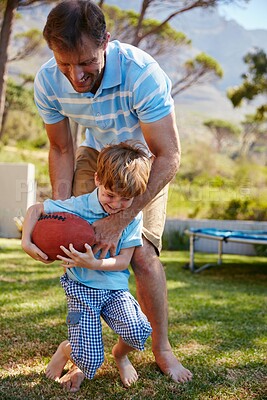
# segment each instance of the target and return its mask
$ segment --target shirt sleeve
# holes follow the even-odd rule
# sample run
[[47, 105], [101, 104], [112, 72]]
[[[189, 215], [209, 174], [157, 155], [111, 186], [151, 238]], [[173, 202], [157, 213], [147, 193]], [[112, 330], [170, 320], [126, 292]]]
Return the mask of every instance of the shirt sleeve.
[[171, 81], [165, 73], [156, 62], [150, 64], [144, 69], [139, 77], [135, 82], [133, 88], [133, 95], [134, 109], [135, 109], [139, 119], [143, 122], [147, 123], [156, 121], [170, 114], [174, 108], [174, 102], [171, 96]]
[[141, 211], [134, 219], [125, 229], [123, 232], [122, 236], [122, 240], [121, 249], [126, 248], [142, 246], [143, 245], [142, 236], [143, 219], [143, 215]]
[[43, 120], [47, 124], [53, 124], [59, 122], [66, 117], [60, 113], [60, 107], [57, 106], [58, 102], [57, 100], [51, 84], [54, 80], [53, 75], [50, 80], [47, 74], [43, 68], [37, 74], [34, 81], [34, 100], [39, 114]]
[[84, 206], [83, 205], [81, 201], [79, 202], [82, 204], [78, 204], [80, 199], [73, 196], [72, 197], [66, 200], [53, 200], [49, 199], [45, 200], [43, 204], [45, 213], [64, 212], [69, 212], [78, 215], [77, 210], [82, 210]]

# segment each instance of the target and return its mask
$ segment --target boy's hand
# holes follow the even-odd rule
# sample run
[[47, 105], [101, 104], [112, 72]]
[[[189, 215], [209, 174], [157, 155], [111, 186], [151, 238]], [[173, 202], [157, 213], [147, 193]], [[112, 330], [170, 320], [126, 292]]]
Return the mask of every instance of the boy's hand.
[[60, 246], [61, 250], [63, 250], [67, 257], [64, 257], [60, 255], [57, 255], [58, 259], [62, 260], [62, 266], [65, 268], [79, 267], [93, 270], [97, 267], [98, 261], [94, 256], [92, 249], [90, 245], [86, 243], [84, 246], [86, 250], [87, 251], [83, 253], [76, 250], [73, 246], [73, 244], [69, 244], [69, 249], [63, 246]]
[[48, 260], [48, 256], [37, 247], [34, 243], [22, 241], [21, 245], [22, 245], [23, 250], [30, 256], [34, 259], [38, 261], [40, 261], [46, 264], [49, 264], [53, 262], [54, 261]]

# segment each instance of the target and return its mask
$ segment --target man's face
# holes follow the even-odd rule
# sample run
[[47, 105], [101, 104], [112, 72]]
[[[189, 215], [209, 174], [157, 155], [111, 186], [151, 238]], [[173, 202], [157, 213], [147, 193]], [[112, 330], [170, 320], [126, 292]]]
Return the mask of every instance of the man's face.
[[105, 63], [105, 52], [108, 42], [109, 34], [104, 44], [99, 47], [90, 39], [84, 36], [82, 45], [74, 51], [67, 51], [55, 49], [53, 52], [59, 69], [67, 78], [76, 92], [81, 93], [91, 92], [95, 94], [99, 87], [103, 76]]

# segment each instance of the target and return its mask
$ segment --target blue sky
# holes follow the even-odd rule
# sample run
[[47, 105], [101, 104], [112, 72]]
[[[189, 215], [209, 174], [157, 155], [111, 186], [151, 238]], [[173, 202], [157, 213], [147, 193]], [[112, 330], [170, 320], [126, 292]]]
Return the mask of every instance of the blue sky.
[[245, 4], [241, 6], [234, 5], [220, 6], [221, 14], [225, 16], [228, 19], [234, 19], [241, 25], [247, 29], [267, 29], [267, 0], [250, 0], [248, 4]]

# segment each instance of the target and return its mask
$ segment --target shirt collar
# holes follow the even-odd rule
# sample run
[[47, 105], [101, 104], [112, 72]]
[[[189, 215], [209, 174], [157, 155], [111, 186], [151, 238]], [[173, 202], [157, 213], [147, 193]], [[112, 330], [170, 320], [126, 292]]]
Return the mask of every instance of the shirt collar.
[[121, 76], [121, 64], [118, 45], [117, 47], [115, 43], [116, 42], [109, 42], [106, 51], [106, 62], [104, 74], [102, 82], [102, 89], [107, 89], [113, 87], [114, 87], [120, 84], [122, 79]]
[[109, 215], [109, 214], [105, 212], [105, 211], [102, 207], [98, 199], [98, 190], [97, 188], [89, 195], [88, 200], [88, 207], [91, 211], [94, 214], [99, 216], [101, 214], [103, 218]]

